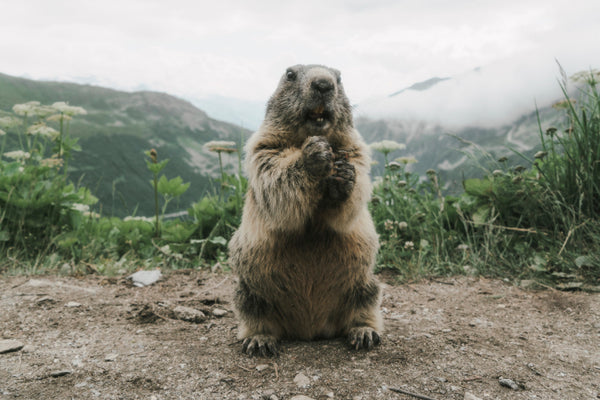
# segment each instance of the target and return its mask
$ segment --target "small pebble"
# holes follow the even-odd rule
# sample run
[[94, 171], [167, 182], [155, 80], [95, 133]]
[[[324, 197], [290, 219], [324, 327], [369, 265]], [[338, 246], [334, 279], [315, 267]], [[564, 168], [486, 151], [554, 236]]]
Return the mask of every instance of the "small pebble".
[[127, 277], [132, 280], [134, 286], [140, 287], [152, 285], [160, 279], [162, 278], [162, 274], [161, 274], [160, 270], [152, 270], [148, 271], [139, 271]]
[[212, 311], [213, 316], [217, 317], [221, 317], [225, 316], [228, 312], [228, 311], [223, 309], [219, 309], [217, 308]]
[[27, 344], [22, 349], [23, 352], [26, 353], [31, 353], [35, 351], [35, 346]]
[[48, 305], [56, 303], [56, 300], [51, 297], [47, 296], [45, 296], [40, 298], [35, 302], [39, 305]]
[[81, 303], [75, 302], [73, 301], [71, 301], [67, 303], [66, 302], [65, 307], [72, 308], [76, 308], [81, 306]]
[[300, 388], [306, 388], [310, 386], [310, 379], [305, 375], [302, 373], [300, 373], [296, 375], [294, 379], [294, 383]]
[[202, 322], [207, 319], [203, 312], [190, 307], [178, 306], [173, 309], [173, 312], [176, 318], [185, 321], [189, 322], [198, 323]]
[[111, 353], [107, 355], [106, 355], [104, 359], [104, 361], [109, 362], [117, 361], [116, 360], [119, 354], [115, 353]]
[[255, 368], [257, 371], [261, 372], [269, 367], [269, 365], [267, 364], [259, 364], [261, 365], [257, 365]]
[[465, 400], [481, 400], [480, 398], [476, 396], [469, 392], [465, 392], [464, 399]]
[[295, 395], [297, 396], [293, 396], [290, 400], [314, 400], [313, 398], [303, 395]]
[[512, 380], [510, 379], [500, 377], [499, 380], [500, 385], [506, 387], [507, 387], [513, 390], [519, 390], [520, 388], [518, 384]]

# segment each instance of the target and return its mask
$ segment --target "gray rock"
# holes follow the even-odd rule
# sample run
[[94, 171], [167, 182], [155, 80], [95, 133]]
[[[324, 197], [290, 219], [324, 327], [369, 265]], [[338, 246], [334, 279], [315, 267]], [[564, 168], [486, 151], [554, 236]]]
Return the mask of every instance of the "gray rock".
[[109, 362], [117, 361], [116, 360], [119, 354], [115, 353], [110, 353], [105, 356], [104, 361]]
[[9, 339], [7, 340], [0, 340], [0, 354], [2, 354], [21, 350], [24, 346], [24, 344], [16, 340]]
[[314, 400], [313, 398], [303, 395], [296, 395], [291, 398], [291, 400]]
[[81, 303], [76, 302], [72, 301], [71, 301], [67, 303], [66, 302], [65, 307], [70, 308], [74, 308], [81, 307]]
[[176, 319], [178, 319], [189, 322], [198, 323], [202, 322], [206, 320], [206, 316], [203, 312], [190, 307], [178, 306], [173, 309], [173, 313]]
[[520, 388], [520, 386], [514, 381], [510, 379], [500, 377], [499, 380], [499, 384], [502, 386], [507, 387], [513, 390], [519, 390]]
[[134, 286], [140, 287], [152, 285], [163, 277], [160, 270], [150, 270], [148, 271], [139, 271], [127, 277], [132, 280]]
[[254, 368], [259, 372], [261, 372], [269, 367], [269, 365], [267, 364], [261, 364], [259, 365], [258, 365]]

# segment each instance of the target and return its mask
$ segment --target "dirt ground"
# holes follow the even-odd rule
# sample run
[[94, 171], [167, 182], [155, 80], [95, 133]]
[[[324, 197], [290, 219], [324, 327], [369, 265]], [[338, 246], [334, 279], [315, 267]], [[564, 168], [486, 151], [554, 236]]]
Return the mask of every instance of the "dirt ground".
[[408, 285], [384, 284], [383, 310], [386, 324], [382, 345], [371, 352], [350, 350], [342, 339], [311, 342], [283, 342], [278, 359], [249, 358], [241, 353], [231, 301], [235, 278], [230, 274], [193, 271], [168, 272], [162, 280], [149, 287], [133, 287], [127, 280], [92, 276], [73, 278], [51, 276], [19, 277], [0, 277], [0, 342], [23, 345], [0, 355], [0, 400], [9, 399], [354, 399], [412, 399], [416, 397], [392, 391], [397, 388], [434, 399], [600, 399], [600, 294], [550, 291], [526, 291], [497, 280], [460, 277]]

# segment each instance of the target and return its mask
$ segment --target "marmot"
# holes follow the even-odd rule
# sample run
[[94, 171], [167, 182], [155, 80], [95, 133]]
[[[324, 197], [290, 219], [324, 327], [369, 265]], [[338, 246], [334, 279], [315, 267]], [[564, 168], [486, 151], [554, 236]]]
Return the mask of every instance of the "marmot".
[[351, 106], [342, 85], [339, 71], [320, 65], [297, 65], [287, 69], [267, 105], [265, 119], [258, 131], [253, 134], [245, 147], [245, 166], [249, 182], [241, 224], [229, 244], [231, 265], [239, 279], [234, 301], [239, 323], [239, 339], [243, 340], [242, 349], [246, 354], [267, 356], [278, 354], [277, 341], [282, 338], [308, 340], [346, 335], [352, 348], [369, 348], [380, 343], [382, 324], [380, 312], [380, 286], [372, 273], [379, 241], [367, 205], [372, 191], [369, 175], [370, 163], [368, 148], [353, 126]]

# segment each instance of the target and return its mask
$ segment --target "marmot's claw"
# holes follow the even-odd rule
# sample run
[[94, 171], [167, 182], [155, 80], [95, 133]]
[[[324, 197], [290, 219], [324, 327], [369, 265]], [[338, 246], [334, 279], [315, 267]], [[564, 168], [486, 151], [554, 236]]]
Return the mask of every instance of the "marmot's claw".
[[242, 352], [252, 357], [253, 356], [270, 357], [272, 356], [277, 357], [279, 353], [276, 340], [273, 336], [269, 335], [256, 335], [244, 339], [242, 346]]
[[333, 154], [331, 146], [326, 138], [319, 136], [313, 136], [308, 138], [304, 144], [302, 150], [304, 158], [304, 166], [309, 173], [314, 176], [325, 176], [332, 173], [333, 165]]
[[342, 202], [349, 198], [352, 191], [355, 185], [356, 176], [355, 173], [355, 167], [351, 164], [344, 160], [334, 162], [334, 174], [325, 178], [324, 183], [325, 188], [324, 197], [324, 203], [326, 206], [333, 207], [338, 205]]
[[348, 340], [351, 347], [357, 350], [364, 348], [370, 350], [375, 346], [380, 344], [381, 340], [380, 335], [373, 329], [369, 327], [356, 327], [351, 329], [348, 335]]

